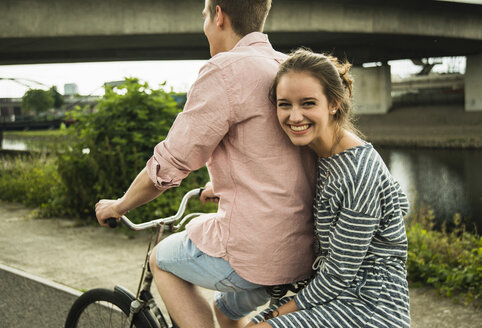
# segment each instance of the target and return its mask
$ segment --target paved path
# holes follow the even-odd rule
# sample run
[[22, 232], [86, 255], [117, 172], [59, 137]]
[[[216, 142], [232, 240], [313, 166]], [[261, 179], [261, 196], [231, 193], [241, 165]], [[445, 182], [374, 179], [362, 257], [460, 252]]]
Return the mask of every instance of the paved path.
[[[120, 284], [135, 292], [149, 238], [147, 234], [138, 234], [132, 239], [118, 231], [92, 226], [85, 226], [76, 221], [57, 219], [29, 219], [29, 211], [20, 205], [0, 202], [0, 263], [79, 290], [101, 287], [111, 288], [116, 284]], [[411, 315], [414, 328], [467, 328], [482, 327], [482, 313], [470, 307], [455, 304], [450, 300], [436, 296], [433, 290], [414, 288], [411, 291]], [[1, 312], [11, 310], [0, 302], [0, 327], [10, 326], [3, 322]], [[209, 299], [213, 294], [209, 291], [204, 292]], [[0, 294], [13, 292], [10, 290], [1, 290]]]

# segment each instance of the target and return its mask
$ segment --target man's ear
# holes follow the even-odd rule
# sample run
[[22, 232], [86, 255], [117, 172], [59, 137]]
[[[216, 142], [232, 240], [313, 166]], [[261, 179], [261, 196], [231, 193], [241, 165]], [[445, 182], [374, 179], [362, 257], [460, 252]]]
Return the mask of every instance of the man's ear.
[[224, 26], [225, 14], [222, 9], [218, 4], [216, 7], [216, 18], [215, 16], [216, 21], [216, 25], [218, 29], [222, 29]]

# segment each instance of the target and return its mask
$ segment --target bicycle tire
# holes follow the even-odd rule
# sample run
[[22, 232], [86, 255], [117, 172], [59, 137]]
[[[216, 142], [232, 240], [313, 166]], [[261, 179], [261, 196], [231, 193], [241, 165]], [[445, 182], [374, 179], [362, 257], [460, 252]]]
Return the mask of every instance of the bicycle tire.
[[[66, 319], [65, 328], [103, 327], [117, 328], [126, 327], [125, 323], [127, 322], [129, 316], [130, 306], [132, 299], [125, 295], [111, 290], [103, 289], [92, 289], [81, 295], [73, 304]], [[134, 318], [132, 327], [141, 328], [156, 328], [158, 327], [151, 315], [147, 310], [142, 310]]]

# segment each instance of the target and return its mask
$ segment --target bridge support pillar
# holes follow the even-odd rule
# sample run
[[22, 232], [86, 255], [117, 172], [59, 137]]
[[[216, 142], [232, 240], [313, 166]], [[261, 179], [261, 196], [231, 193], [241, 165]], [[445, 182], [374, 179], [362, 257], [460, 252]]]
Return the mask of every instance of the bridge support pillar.
[[477, 55], [467, 56], [466, 68], [465, 79], [465, 111], [482, 111], [482, 92], [481, 94], [482, 86], [482, 53]]
[[391, 75], [390, 66], [385, 64], [386, 65], [366, 68], [358, 67], [353, 67], [351, 71], [354, 78], [353, 104], [355, 113], [360, 114], [386, 114], [392, 105], [391, 88]]

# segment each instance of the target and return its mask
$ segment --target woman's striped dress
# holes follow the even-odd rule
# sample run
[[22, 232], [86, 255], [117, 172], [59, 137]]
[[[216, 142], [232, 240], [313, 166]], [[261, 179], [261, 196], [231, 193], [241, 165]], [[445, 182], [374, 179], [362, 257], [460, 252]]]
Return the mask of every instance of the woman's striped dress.
[[[319, 158], [317, 190], [314, 202], [315, 234], [321, 247], [320, 255], [314, 263], [318, 270], [311, 283], [294, 297], [299, 311], [275, 318], [268, 321], [273, 327], [410, 327], [408, 286], [406, 279], [407, 238], [403, 218], [408, 209], [408, 202], [398, 183], [394, 180], [381, 158], [371, 144], [367, 144], [352, 148], [328, 158]], [[267, 310], [254, 318], [255, 323], [260, 321]], [[282, 303], [288, 302], [289, 298], [285, 298]]]

